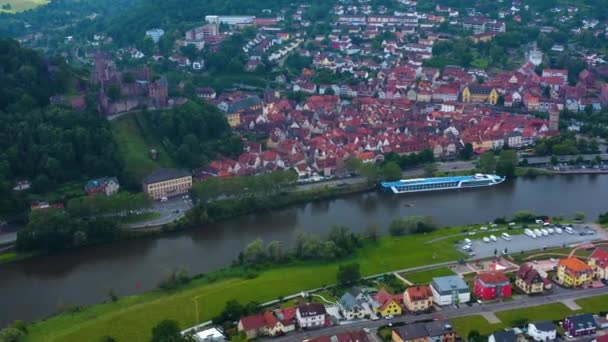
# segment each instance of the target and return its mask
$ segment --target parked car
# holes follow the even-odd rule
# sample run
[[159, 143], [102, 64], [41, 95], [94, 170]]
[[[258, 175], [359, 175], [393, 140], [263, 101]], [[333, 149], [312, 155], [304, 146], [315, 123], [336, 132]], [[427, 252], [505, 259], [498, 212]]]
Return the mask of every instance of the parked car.
[[490, 242], [490, 239], [487, 237], [483, 237], [483, 242], [488, 243]]

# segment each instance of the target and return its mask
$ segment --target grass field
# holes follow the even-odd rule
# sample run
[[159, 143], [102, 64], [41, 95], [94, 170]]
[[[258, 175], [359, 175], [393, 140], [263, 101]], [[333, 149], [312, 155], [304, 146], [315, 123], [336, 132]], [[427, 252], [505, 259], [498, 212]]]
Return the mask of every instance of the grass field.
[[415, 284], [427, 284], [431, 282], [433, 277], [439, 277], [443, 276], [454, 275], [454, 272], [450, 269], [446, 267], [442, 267], [444, 268], [439, 268], [430, 270], [403, 274], [404, 278]]
[[10, 9], [0, 9], [0, 12], [11, 13], [15, 13], [35, 8], [42, 5], [45, 5], [50, 1], [46, 0], [0, 0], [0, 7], [7, 6], [5, 5], [10, 5]]
[[184, 328], [209, 319], [220, 312], [227, 300], [236, 299], [243, 303], [251, 301], [264, 302], [304, 290], [331, 284], [335, 282], [335, 275], [338, 265], [342, 263], [355, 261], [359, 263], [363, 276], [433, 263], [438, 263], [458, 259], [461, 255], [453, 246], [453, 239], [446, 239], [433, 244], [431, 249], [428, 245], [421, 248], [421, 244], [433, 238], [455, 232], [451, 229], [443, 229], [434, 233], [423, 236], [385, 237], [374, 243], [369, 243], [361, 249], [351, 258], [337, 262], [301, 263], [288, 266], [274, 268], [263, 272], [253, 279], [231, 278], [209, 283], [202, 279], [196, 280], [181, 290], [170, 293], [154, 291], [141, 295], [122, 298], [117, 302], [96, 305], [75, 313], [66, 313], [35, 323], [29, 327], [28, 341], [95, 341], [104, 335], [110, 335], [121, 341], [142, 341], [149, 340], [151, 328], [161, 319], [174, 319]]
[[[154, 170], [159, 167], [172, 167], [175, 165], [161, 144], [157, 141], [153, 141], [150, 134], [145, 134], [140, 127], [134, 114], [128, 114], [111, 122], [111, 129], [120, 151], [125, 160], [127, 173], [132, 174], [137, 179], [141, 179]], [[159, 153], [159, 161], [154, 161], [149, 158], [149, 153], [150, 149], [156, 149]]]

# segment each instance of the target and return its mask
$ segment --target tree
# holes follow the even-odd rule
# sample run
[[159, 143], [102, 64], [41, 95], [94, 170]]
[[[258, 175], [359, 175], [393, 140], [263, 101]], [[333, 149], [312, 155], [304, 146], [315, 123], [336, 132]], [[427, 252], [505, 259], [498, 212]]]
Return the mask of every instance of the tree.
[[371, 223], [367, 225], [365, 232], [365, 236], [370, 240], [376, 242], [379, 234], [379, 229], [378, 225], [374, 223]]
[[395, 181], [401, 179], [401, 169], [397, 163], [393, 161], [391, 161], [382, 166], [382, 170], [383, 178], [387, 181]]
[[108, 87], [107, 94], [108, 98], [112, 101], [116, 101], [120, 99], [121, 95], [121, 90], [120, 86], [116, 84], [113, 84]]
[[478, 330], [472, 330], [468, 333], [467, 340], [469, 342], [479, 342], [484, 340], [480, 334]]
[[262, 262], [266, 257], [266, 253], [265, 253], [262, 239], [258, 238], [247, 245], [243, 252], [245, 262], [250, 263], [255, 263]]
[[471, 143], [466, 143], [463, 148], [460, 152], [460, 155], [461, 159], [468, 160], [470, 160], [473, 156], [474, 153], [473, 146]]
[[363, 163], [358, 169], [358, 173], [363, 176], [366, 177], [368, 184], [373, 184], [377, 182], [378, 181], [379, 173], [378, 167], [375, 164], [371, 163]]
[[438, 169], [438, 168], [436, 163], [429, 163], [424, 166], [424, 173], [426, 177], [433, 177], [437, 171]]
[[23, 341], [26, 335], [24, 332], [18, 329], [12, 327], [8, 327], [1, 330], [0, 331], [0, 342], [18, 342]]
[[152, 329], [152, 335], [151, 342], [180, 342], [185, 341], [181, 334], [179, 327], [176, 321], [172, 320], [164, 320], [155, 325]]
[[389, 228], [389, 234], [392, 236], [400, 236], [404, 234], [407, 230], [407, 225], [405, 221], [401, 218], [397, 218], [399, 219], [395, 219], [390, 223]]
[[357, 263], [349, 263], [351, 264], [340, 265], [338, 269], [337, 276], [337, 281], [338, 285], [343, 286], [350, 286], [354, 284], [361, 278], [360, 269], [360, 265]]
[[221, 313], [213, 319], [214, 324], [221, 324], [225, 322], [231, 322], [238, 321], [242, 315], [244, 315], [246, 311], [244, 306], [237, 301], [233, 299], [228, 301], [227, 301]]
[[496, 173], [501, 176], [511, 178], [515, 176], [515, 170], [518, 162], [517, 153], [513, 150], [503, 150], [500, 154], [498, 162], [496, 166]]
[[558, 159], [556, 155], [551, 155], [550, 160], [550, 164], [554, 166], [558, 164]]
[[585, 220], [586, 215], [585, 213], [581, 211], [578, 211], [574, 213], [574, 220], [581, 221]]
[[117, 342], [117, 341], [114, 337], [106, 335], [106, 336], [101, 337], [99, 341], [100, 342]]
[[486, 151], [481, 155], [479, 159], [478, 166], [479, 170], [484, 173], [494, 173], [496, 169], [496, 160], [493, 152], [491, 151]]
[[355, 247], [353, 241], [352, 235], [349, 228], [345, 226], [341, 225], [334, 225], [330, 227], [330, 231], [328, 235], [328, 240], [334, 243], [338, 249], [338, 255], [342, 255], [349, 254], [354, 251]]
[[281, 242], [274, 240], [276, 241], [271, 241], [267, 246], [267, 254], [270, 259], [271, 260], [276, 263], [280, 262], [284, 260], [286, 256]]

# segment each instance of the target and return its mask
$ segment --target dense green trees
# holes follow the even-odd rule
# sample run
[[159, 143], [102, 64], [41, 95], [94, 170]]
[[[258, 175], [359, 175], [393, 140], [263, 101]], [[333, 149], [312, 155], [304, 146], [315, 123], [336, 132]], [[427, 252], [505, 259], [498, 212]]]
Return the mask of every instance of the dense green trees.
[[186, 341], [184, 337], [183, 338], [180, 332], [180, 329], [177, 322], [172, 320], [163, 320], [153, 327], [152, 331], [152, 335], [151, 342], [181, 342]]
[[596, 154], [600, 152], [598, 143], [596, 139], [578, 138], [573, 133], [566, 133], [561, 135], [549, 138], [542, 139], [538, 141], [535, 147], [535, 153], [540, 156], [555, 155], [566, 155], [587, 154]]
[[292, 249], [286, 250], [279, 241], [272, 241], [265, 246], [263, 240], [257, 239], [248, 244], [240, 254], [238, 262], [240, 263], [253, 265], [268, 262], [279, 263], [290, 259], [305, 260], [331, 260], [352, 255], [361, 245], [362, 239], [359, 235], [352, 233], [348, 227], [339, 225], [335, 225], [330, 228], [329, 234], [326, 239], [322, 240], [318, 235], [300, 232], [296, 234], [294, 246]]
[[26, 228], [18, 231], [16, 247], [18, 251], [31, 251], [35, 250], [50, 251], [54, 251], [114, 240], [120, 236], [120, 231], [118, 226], [114, 221], [104, 218], [96, 218], [86, 219], [70, 216], [67, 212], [62, 209], [45, 209], [30, 212], [28, 223]]
[[223, 115], [212, 105], [202, 102], [191, 101], [184, 105], [170, 110], [149, 112], [145, 115], [155, 136], [165, 143], [165, 147], [174, 160], [187, 167], [199, 167], [207, 163], [210, 159], [214, 158], [217, 152], [229, 156], [234, 156], [242, 153], [242, 145], [240, 139], [235, 139], [231, 134], [227, 123]]
[[357, 263], [349, 263], [351, 264], [339, 265], [336, 277], [337, 279], [337, 284], [340, 286], [351, 286], [355, 284], [361, 277], [360, 269], [360, 265]]
[[431, 217], [425, 216], [409, 216], [411, 217], [406, 217], [394, 219], [391, 223], [389, 227], [389, 231], [390, 235], [394, 236], [398, 236], [403, 235], [407, 233], [412, 234], [417, 234], [428, 233], [433, 231], [437, 229], [437, 227], [433, 221]]
[[499, 159], [496, 165], [496, 173], [501, 176], [509, 178], [513, 178], [515, 175], [515, 170], [518, 163], [518, 159], [517, 154], [514, 150], [504, 150], [500, 152]]
[[121, 192], [111, 196], [99, 195], [92, 197], [84, 197], [74, 198], [68, 201], [66, 209], [70, 215], [77, 217], [84, 217], [93, 215], [108, 214], [113, 214], [118, 212], [148, 208], [152, 207], [152, 200], [145, 194], [141, 193], [137, 194], [133, 194], [125, 192]]
[[[0, 64], [3, 70], [0, 74], [0, 191], [4, 210], [24, 208], [16, 204], [19, 195], [11, 191], [13, 181], [21, 179], [30, 179], [34, 192], [44, 192], [53, 189], [57, 184], [77, 179], [101, 176], [108, 176], [109, 170], [114, 174], [120, 174], [123, 167], [107, 121], [98, 115], [89, 111], [77, 112], [66, 108], [48, 105], [49, 97], [57, 91], [61, 92], [72, 86], [73, 77], [61, 75], [72, 71], [61, 61], [46, 61], [35, 51], [19, 47], [15, 41], [0, 38]], [[55, 71], [50, 73], [50, 66]]]
[[216, 177], [210, 178], [201, 182], [195, 183], [192, 190], [195, 197], [199, 200], [203, 202], [225, 196], [238, 198], [255, 197], [267, 197], [276, 194], [289, 188], [295, 185], [297, 180], [297, 174], [290, 169], [285, 171], [280, 171], [254, 176], [256, 177], [234, 177], [223, 179]]

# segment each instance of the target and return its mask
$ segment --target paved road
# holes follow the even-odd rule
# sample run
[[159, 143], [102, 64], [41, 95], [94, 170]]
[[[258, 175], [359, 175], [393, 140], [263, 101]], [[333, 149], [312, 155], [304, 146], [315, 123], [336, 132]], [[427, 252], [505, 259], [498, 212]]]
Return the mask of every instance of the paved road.
[[[326, 181], [298, 185], [296, 191], [305, 191], [317, 188], [332, 187], [340, 186], [342, 184], [352, 185], [353, 184], [365, 182], [365, 177], [359, 176], [347, 178], [330, 180]], [[443, 162], [437, 163], [437, 167], [438, 171], [446, 172], [449, 171], [458, 171], [471, 170], [475, 169], [475, 161], [452, 161], [450, 162]], [[422, 176], [424, 173], [424, 167], [417, 167], [402, 172], [402, 177], [407, 177]]]
[[[446, 319], [480, 314], [487, 312], [494, 313], [507, 310], [518, 309], [551, 303], [560, 302], [566, 300], [577, 300], [583, 298], [607, 294], [608, 288], [596, 288], [594, 289], [570, 290], [542, 296], [532, 297], [524, 296], [515, 298], [511, 301], [493, 304], [488, 304], [472, 306], [464, 306], [459, 308], [449, 307], [439, 311]], [[321, 336], [327, 336], [346, 331], [359, 330], [364, 328], [368, 328], [374, 330], [386, 325], [389, 321], [382, 319], [375, 321], [365, 320], [343, 325], [329, 327], [324, 329], [304, 331], [290, 334], [283, 337], [269, 339], [269, 338], [262, 340], [283, 341], [302, 341]], [[409, 315], [397, 317], [390, 321], [391, 323], [403, 322], [407, 324], [421, 320], [432, 319], [434, 314], [425, 314], [421, 315]]]
[[188, 198], [184, 198], [181, 196], [172, 198], [165, 202], [156, 201], [153, 208], [149, 210], [158, 213], [162, 216], [152, 220], [130, 224], [127, 226], [132, 229], [160, 226], [177, 220], [183, 217], [186, 211], [192, 208], [192, 201]]

